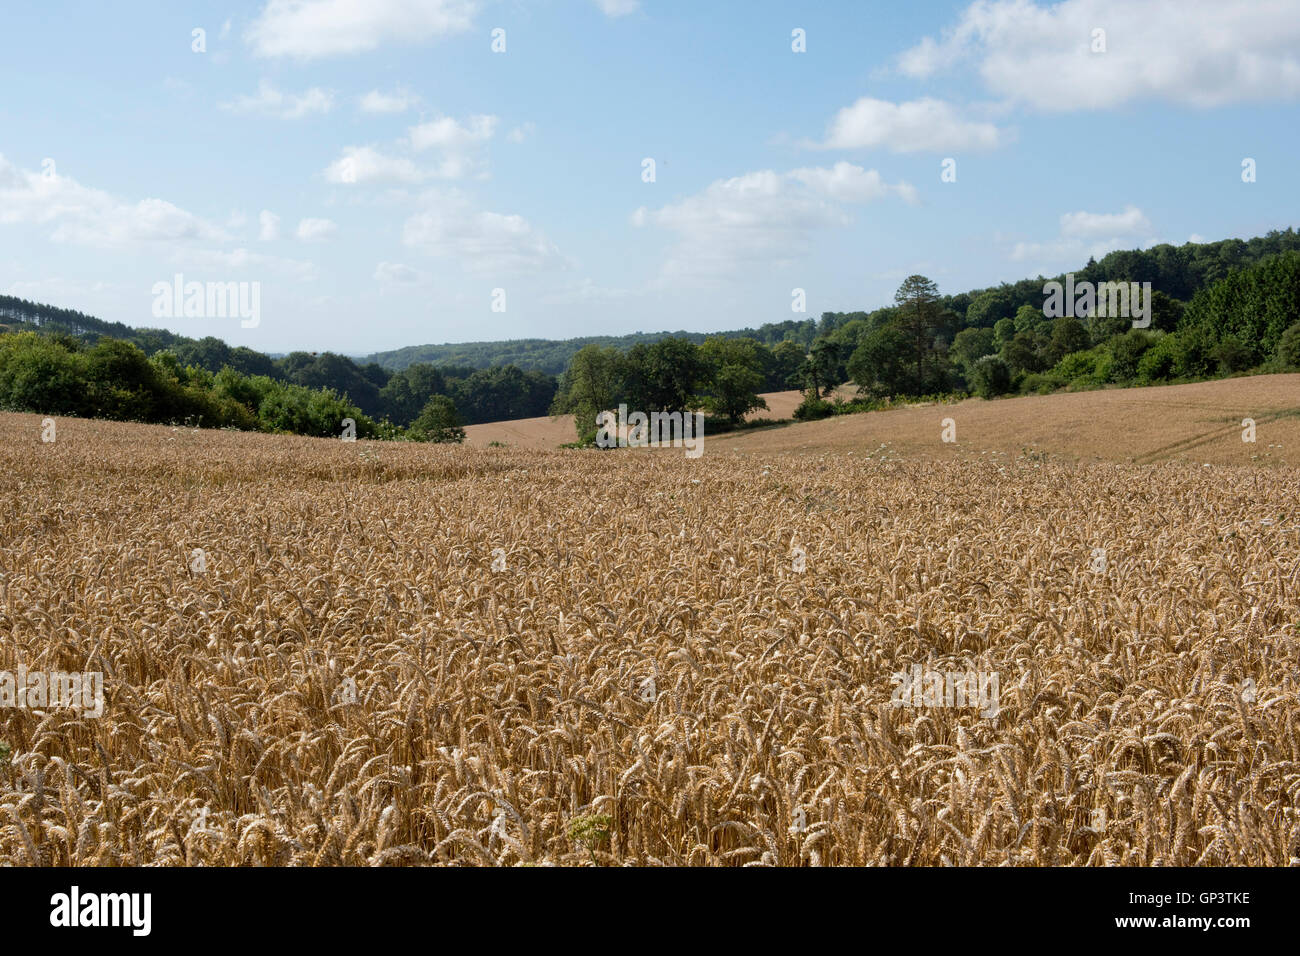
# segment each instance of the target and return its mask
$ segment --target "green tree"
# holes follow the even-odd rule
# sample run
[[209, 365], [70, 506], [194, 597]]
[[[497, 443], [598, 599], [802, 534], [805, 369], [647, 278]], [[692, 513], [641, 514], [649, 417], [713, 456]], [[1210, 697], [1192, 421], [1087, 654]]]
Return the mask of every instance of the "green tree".
[[955, 336], [949, 349], [949, 354], [965, 375], [977, 359], [994, 352], [994, 331], [990, 328], [968, 328], [960, 331]]
[[925, 359], [933, 352], [935, 333], [940, 323], [941, 310], [937, 285], [925, 276], [913, 275], [906, 278], [895, 293], [895, 302], [898, 308], [899, 329], [908, 339], [912, 360], [915, 364], [915, 386], [917, 393], [923, 392], [926, 379], [924, 368]]
[[1296, 322], [1287, 328], [1280, 337], [1277, 352], [1277, 356], [1282, 365], [1289, 368], [1300, 368], [1300, 322]]
[[975, 362], [971, 367], [969, 377], [975, 394], [982, 398], [987, 399], [1006, 393], [1011, 387], [1011, 372], [1006, 362], [997, 355], [988, 355]]
[[1045, 351], [1045, 358], [1047, 366], [1054, 366], [1067, 355], [1073, 352], [1086, 350], [1091, 346], [1087, 330], [1077, 318], [1066, 316], [1052, 320], [1050, 341]]
[[855, 384], [865, 392], [881, 395], [894, 395], [906, 393], [910, 378], [910, 371], [907, 366], [909, 340], [906, 334], [893, 324], [879, 328], [863, 337], [861, 343], [849, 359], [848, 370]]
[[757, 394], [765, 382], [766, 359], [770, 359], [770, 352], [752, 338], [730, 338], [715, 336], [705, 341], [699, 348], [699, 354], [708, 366], [709, 386], [705, 406], [716, 414], [724, 416], [734, 425], [739, 423], [747, 413], [755, 409], [768, 407], [766, 401]]
[[1047, 323], [1041, 307], [1035, 307], [1031, 305], [1021, 305], [1013, 318], [1013, 324], [1017, 333], [1026, 332], [1034, 332]]
[[1004, 345], [1000, 351], [1000, 356], [1013, 373], [1042, 371], [1044, 365], [1038, 350], [1039, 342], [1033, 332], [1020, 332], [1015, 334], [1012, 340]]
[[443, 395], [435, 395], [427, 403], [409, 430], [410, 436], [418, 441], [437, 443], [461, 443], [465, 440], [466, 434], [455, 405], [450, 397]]
[[767, 384], [769, 390], [775, 391], [805, 387], [799, 375], [799, 370], [806, 357], [805, 349], [794, 341], [786, 340], [779, 343], [772, 349], [773, 365]]
[[574, 355], [562, 376], [550, 410], [553, 415], [574, 414], [578, 439], [583, 442], [593, 441], [597, 430], [595, 419], [598, 413], [613, 410], [623, 394], [626, 371], [626, 358], [616, 347], [591, 344], [583, 347]]
[[712, 393], [706, 400], [706, 407], [716, 414], [723, 415], [733, 424], [738, 424], [751, 410], [768, 408], [767, 402], [756, 393], [764, 382], [761, 374], [743, 365], [732, 364], [724, 366], [715, 373], [712, 380]]
[[1152, 346], [1153, 340], [1149, 334], [1144, 331], [1130, 328], [1129, 331], [1112, 339], [1110, 345], [1113, 358], [1111, 369], [1111, 377], [1118, 382], [1127, 382], [1138, 377], [1140, 362], [1146, 351]]
[[636, 410], [648, 413], [656, 411], [680, 412], [689, 410], [695, 401], [698, 390], [707, 377], [708, 368], [696, 345], [686, 338], [669, 337], [649, 345], [638, 344], [627, 352], [626, 390], [629, 404]]

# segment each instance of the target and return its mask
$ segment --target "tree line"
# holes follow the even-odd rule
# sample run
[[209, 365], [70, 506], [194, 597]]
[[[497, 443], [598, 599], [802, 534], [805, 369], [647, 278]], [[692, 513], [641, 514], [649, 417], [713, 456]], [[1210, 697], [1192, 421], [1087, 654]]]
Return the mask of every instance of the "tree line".
[[[1300, 370], [1300, 235], [1288, 228], [1257, 239], [1113, 253], [1073, 274], [1076, 282], [1151, 282], [1150, 326], [1135, 329], [1131, 317], [1099, 314], [1047, 318], [1045, 277], [944, 297], [928, 277], [912, 275], [900, 285], [892, 305], [869, 312], [823, 314], [806, 348], [792, 336], [771, 348], [756, 339], [715, 336], [698, 345], [680, 336], [625, 350], [591, 345], [579, 349], [561, 379], [552, 412], [573, 413], [582, 443], [594, 436], [596, 413], [623, 403], [643, 412], [707, 409], [733, 424], [762, 404], [758, 391], [797, 387], [807, 392], [795, 416], [804, 419], [882, 407], [896, 399], [969, 394], [985, 397], [1125, 385], [1146, 385], [1198, 380], [1247, 372]], [[856, 386], [856, 399], [831, 403], [826, 397], [845, 383]]]
[[[581, 441], [595, 435], [595, 414], [624, 402], [640, 412], [706, 410], [715, 415], [714, 429], [736, 425], [764, 404], [759, 393], [797, 388], [807, 393], [796, 417], [807, 418], [876, 407], [898, 398], [973, 393], [982, 397], [1128, 384], [1150, 384], [1297, 367], [1300, 342], [1300, 234], [1289, 228], [1259, 238], [1115, 252], [1075, 272], [1076, 282], [1150, 282], [1153, 290], [1150, 328], [1135, 329], [1126, 317], [1045, 317], [1043, 277], [946, 296], [925, 276], [908, 277], [890, 305], [870, 312], [831, 313], [721, 333], [655, 333], [549, 342], [473, 343], [458, 347], [473, 362], [503, 355], [530, 355], [553, 365], [569, 349], [560, 376], [511, 363], [486, 366], [416, 362], [392, 368], [425, 347], [380, 354], [362, 363], [332, 352], [271, 356], [210, 337], [195, 339], [156, 329], [136, 329], [71, 311], [0, 295], [0, 406], [15, 410], [335, 435], [343, 418], [353, 418], [360, 436], [456, 441], [464, 424], [573, 413]], [[845, 383], [857, 385], [857, 400], [831, 403], [826, 396]]]

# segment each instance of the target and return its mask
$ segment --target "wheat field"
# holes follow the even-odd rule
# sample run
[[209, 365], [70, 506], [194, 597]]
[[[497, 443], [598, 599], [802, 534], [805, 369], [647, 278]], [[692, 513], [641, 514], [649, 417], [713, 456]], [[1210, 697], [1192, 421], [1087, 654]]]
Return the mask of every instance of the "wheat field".
[[[0, 669], [102, 671], [105, 708], [97, 719], [71, 708], [0, 708], [0, 859], [18, 865], [992, 865], [1294, 865], [1300, 862], [1300, 514], [1300, 477], [1290, 468], [1059, 461], [1040, 454], [977, 453], [947, 461], [918, 461], [860, 448], [827, 455], [644, 452], [521, 451], [335, 441], [60, 419], [56, 442], [42, 443], [39, 417], [0, 415]], [[895, 675], [913, 670], [995, 673], [1001, 688], [993, 716], [969, 706], [894, 704]]]

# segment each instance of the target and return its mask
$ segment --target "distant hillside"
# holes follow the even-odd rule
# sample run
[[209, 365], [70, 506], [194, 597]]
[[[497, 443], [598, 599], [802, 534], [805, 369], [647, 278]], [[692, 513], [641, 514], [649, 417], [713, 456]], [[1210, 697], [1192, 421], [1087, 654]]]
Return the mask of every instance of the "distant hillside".
[[37, 303], [10, 296], [0, 295], [0, 331], [13, 331], [37, 330], [47, 333], [63, 332], [91, 344], [105, 337], [133, 342], [148, 353], [196, 340], [161, 329], [135, 328], [116, 322], [110, 322], [75, 311]]
[[[660, 407], [666, 377], [695, 376], [687, 391], [712, 388], [706, 376], [681, 364], [697, 364], [694, 347], [712, 337], [756, 339], [740, 363], [759, 379], [750, 392], [831, 386], [851, 380], [876, 395], [935, 395], [957, 390], [1038, 391], [1204, 378], [1250, 370], [1273, 372], [1300, 366], [1300, 332], [1286, 335], [1300, 317], [1300, 233], [1291, 228], [1256, 238], [1117, 251], [1074, 269], [1076, 279], [1089, 283], [1140, 281], [1151, 283], [1149, 329], [1131, 328], [1128, 318], [1098, 317], [1087, 322], [1049, 320], [1044, 311], [1044, 276], [943, 295], [925, 277], [935, 301], [905, 317], [894, 304], [868, 312], [831, 313], [721, 332], [639, 332], [625, 335], [413, 346], [354, 359], [337, 354], [295, 351], [277, 358], [209, 336], [198, 340], [161, 329], [139, 328], [9, 296], [0, 296], [0, 332], [34, 333], [70, 353], [100, 346], [104, 356], [113, 352], [109, 339], [133, 344], [170, 375], [202, 389], [210, 384], [190, 367], [215, 376], [227, 367], [240, 375], [339, 394], [368, 415], [405, 427], [413, 423], [435, 395], [451, 399], [465, 424], [539, 417], [550, 412], [573, 354], [595, 344], [639, 364], [636, 376], [619, 372], [624, 385], [659, 392], [641, 394], [648, 407]], [[42, 410], [24, 385], [9, 407]], [[906, 326], [920, 314], [920, 335]], [[665, 353], [648, 361], [645, 350], [661, 349]], [[738, 381], [732, 369], [729, 389]]]
[[[705, 333], [679, 331], [584, 337], [559, 340], [533, 339], [411, 346], [358, 358], [358, 364], [374, 363], [395, 372], [417, 363], [464, 366], [481, 369], [510, 364], [556, 376], [563, 373], [573, 355], [585, 345], [614, 346], [624, 351], [639, 343], [651, 344], [667, 337], [682, 337], [697, 344], [714, 335], [728, 338], [751, 337], [771, 347], [787, 339], [809, 349], [817, 339], [856, 318], [867, 318], [871, 312], [827, 313], [820, 319], [789, 320], [753, 328]], [[1292, 228], [1245, 240], [1229, 239], [1207, 243], [1163, 244], [1146, 249], [1118, 250], [1073, 270], [1080, 280], [1151, 281], [1153, 289], [1168, 299], [1186, 302], [1199, 290], [1227, 276], [1230, 272], [1290, 250], [1300, 250], [1300, 235]], [[999, 318], [1012, 318], [1020, 306], [1043, 307], [1043, 284], [1047, 278], [1063, 280], [1064, 274], [1051, 277], [1042, 276], [943, 296], [940, 305], [957, 313], [964, 327], [993, 325]]]
[[729, 338], [750, 337], [773, 346], [787, 338], [806, 346], [811, 345], [816, 333], [816, 320], [808, 319], [765, 324], [759, 328], [707, 333], [682, 331], [640, 332], [617, 336], [589, 336], [561, 340], [531, 339], [409, 346], [394, 350], [374, 353], [357, 359], [359, 364], [375, 363], [391, 371], [400, 371], [414, 364], [451, 365], [482, 369], [512, 364], [526, 371], [538, 371], [557, 376], [563, 373], [573, 355], [586, 345], [613, 346], [625, 351], [638, 344], [652, 344], [666, 338], [683, 338], [697, 344], [717, 335]]

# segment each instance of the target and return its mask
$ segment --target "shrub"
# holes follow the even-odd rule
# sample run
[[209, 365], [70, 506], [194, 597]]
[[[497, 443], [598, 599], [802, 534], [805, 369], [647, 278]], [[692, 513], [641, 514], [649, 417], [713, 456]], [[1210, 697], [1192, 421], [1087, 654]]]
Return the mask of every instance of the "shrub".
[[1032, 394], [1045, 395], [1053, 393], [1066, 385], [1065, 381], [1059, 378], [1051, 372], [1027, 374], [1020, 383], [1019, 390], [1022, 394]]
[[1116, 381], [1126, 382], [1138, 377], [1140, 360], [1153, 343], [1149, 334], [1139, 330], [1131, 329], [1129, 331], [1115, 337], [1109, 343], [1112, 357], [1111, 378]]
[[409, 428], [409, 433], [414, 440], [437, 443], [461, 443], [467, 437], [454, 404], [450, 398], [444, 395], [435, 395], [426, 404], [418, 417]]
[[832, 416], [835, 412], [835, 405], [817, 396], [815, 392], [810, 391], [793, 413], [795, 419], [803, 421], [814, 420]]
[[1150, 384], [1170, 380], [1175, 374], [1175, 369], [1179, 354], [1179, 341], [1176, 335], [1169, 334], [1157, 338], [1153, 345], [1142, 355], [1137, 367], [1137, 381], [1142, 384]]
[[1112, 353], [1103, 345], [1081, 352], [1076, 352], [1064, 357], [1050, 373], [1065, 382], [1072, 391], [1098, 387], [1105, 384], [1109, 380], [1114, 359]]
[[1291, 368], [1300, 368], [1300, 322], [1296, 322], [1287, 328], [1280, 338], [1276, 355], [1284, 367]]
[[1209, 356], [1216, 363], [1220, 374], [1228, 374], [1246, 370], [1254, 365], [1254, 351], [1243, 344], [1235, 335], [1229, 334], [1221, 338], [1218, 343], [1209, 350]]
[[1011, 389], [1011, 371], [1007, 363], [999, 356], [990, 355], [979, 359], [970, 367], [969, 381], [974, 393], [982, 398], [987, 399], [1004, 394]]

